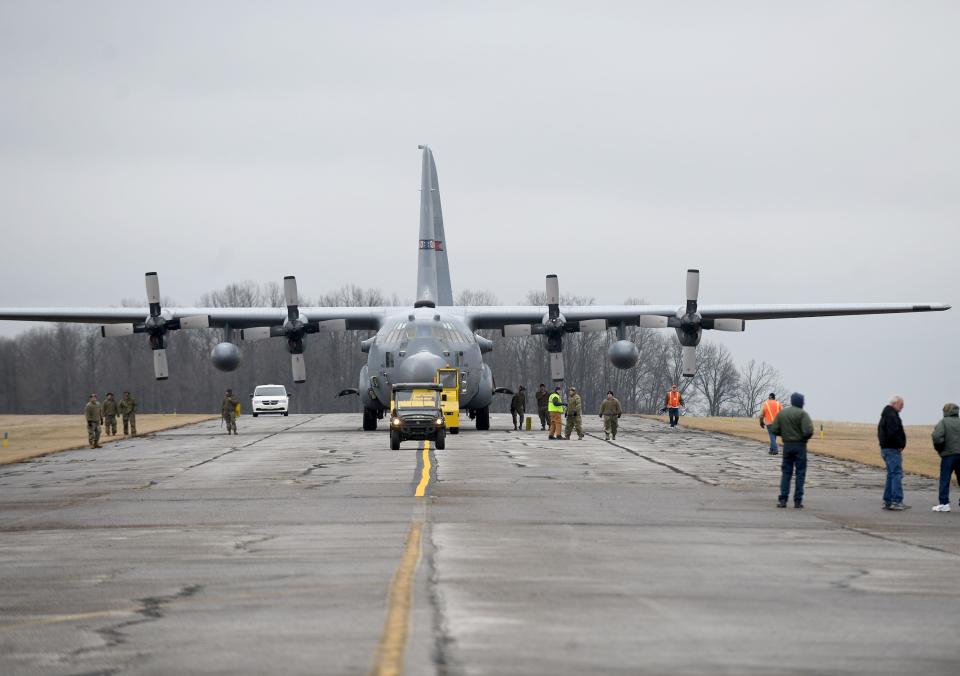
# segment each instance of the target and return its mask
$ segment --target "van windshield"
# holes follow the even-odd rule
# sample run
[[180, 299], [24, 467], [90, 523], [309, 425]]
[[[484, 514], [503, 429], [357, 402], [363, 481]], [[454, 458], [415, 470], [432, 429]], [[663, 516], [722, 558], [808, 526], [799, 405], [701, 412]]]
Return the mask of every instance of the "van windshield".
[[254, 395], [259, 397], [266, 396], [286, 396], [286, 391], [284, 386], [260, 386], [255, 389]]

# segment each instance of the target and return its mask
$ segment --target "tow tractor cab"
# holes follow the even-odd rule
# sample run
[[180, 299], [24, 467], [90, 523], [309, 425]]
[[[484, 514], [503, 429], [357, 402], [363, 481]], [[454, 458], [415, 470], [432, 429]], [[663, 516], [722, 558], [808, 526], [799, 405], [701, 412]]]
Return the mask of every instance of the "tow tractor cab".
[[256, 417], [260, 414], [277, 414], [288, 415], [289, 401], [290, 396], [283, 385], [275, 385], [270, 384], [257, 386], [251, 396], [251, 402], [252, 416]]
[[441, 385], [434, 383], [393, 384], [391, 391], [390, 422], [390, 450], [399, 450], [401, 442], [405, 440], [433, 440], [438, 450], [444, 450], [446, 430], [443, 412], [441, 408]]
[[440, 368], [437, 372], [436, 381], [441, 387], [441, 405], [447, 430], [452, 434], [459, 434], [459, 422], [460, 406], [459, 402], [460, 380], [459, 369], [453, 368]]

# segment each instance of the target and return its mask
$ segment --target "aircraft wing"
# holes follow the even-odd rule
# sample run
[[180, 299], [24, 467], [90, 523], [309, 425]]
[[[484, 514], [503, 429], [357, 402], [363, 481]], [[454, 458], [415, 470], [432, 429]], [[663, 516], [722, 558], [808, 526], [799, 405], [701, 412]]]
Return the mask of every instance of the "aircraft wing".
[[[699, 312], [702, 317], [712, 319], [722, 318], [752, 320], [924, 312], [949, 310], [951, 306], [943, 303], [838, 303], [834, 304], [760, 304], [700, 305]], [[622, 323], [629, 326], [639, 325], [641, 316], [678, 317], [683, 314], [683, 308], [673, 305], [622, 305], [560, 306], [559, 310], [569, 323], [593, 320], [605, 320], [611, 327]], [[472, 306], [463, 308], [465, 322], [474, 329], [491, 329], [502, 330], [505, 326], [517, 324], [539, 324], [548, 313], [548, 306]]]
[[[73, 308], [0, 308], [0, 320], [109, 324], [142, 323], [150, 313], [147, 307], [134, 308], [77, 307]], [[169, 314], [171, 319], [182, 319], [187, 317], [208, 316], [210, 327], [244, 328], [282, 325], [287, 316], [287, 308], [192, 307], [188, 308], [165, 308], [164, 315]], [[388, 309], [381, 307], [301, 307], [301, 312], [312, 321], [345, 320], [347, 329], [374, 330], [379, 328]]]

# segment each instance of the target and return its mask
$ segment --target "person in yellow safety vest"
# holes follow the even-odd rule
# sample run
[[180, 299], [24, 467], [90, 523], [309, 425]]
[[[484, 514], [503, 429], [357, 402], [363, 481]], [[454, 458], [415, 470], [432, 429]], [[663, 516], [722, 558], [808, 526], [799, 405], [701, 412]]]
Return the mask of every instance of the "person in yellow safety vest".
[[548, 439], [558, 439], [562, 437], [562, 419], [563, 405], [561, 395], [561, 387], [558, 385], [548, 399], [548, 410], [550, 421]]
[[776, 440], [776, 436], [769, 428], [769, 427], [783, 408], [782, 404], [777, 399], [775, 393], [770, 393], [769, 397], [764, 403], [761, 410], [760, 421], [761, 428], [767, 428], [770, 439], [769, 455], [776, 455], [780, 452]]
[[670, 391], [668, 391], [666, 396], [665, 405], [669, 415], [670, 427], [673, 428], [677, 427], [679, 420], [679, 408], [685, 404], [676, 384], [673, 384]]

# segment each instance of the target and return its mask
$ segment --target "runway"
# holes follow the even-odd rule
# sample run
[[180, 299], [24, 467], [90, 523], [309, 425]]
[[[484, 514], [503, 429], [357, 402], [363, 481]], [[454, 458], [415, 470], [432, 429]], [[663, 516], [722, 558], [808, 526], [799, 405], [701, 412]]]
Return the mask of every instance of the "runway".
[[763, 444], [703, 432], [671, 431], [657, 421], [624, 416], [616, 444], [605, 442], [597, 418], [586, 419], [593, 434], [582, 441], [548, 441], [544, 432], [514, 432], [506, 416], [492, 416], [493, 432], [451, 435], [443, 452], [407, 441], [399, 452], [389, 452], [387, 432], [361, 433], [359, 415], [292, 415], [287, 418], [240, 418], [240, 436], [227, 436], [211, 421], [89, 450], [64, 452], [0, 469], [0, 674], [322, 673], [493, 674], [954, 674], [960, 671], [960, 512], [934, 514], [935, 482], [914, 476], [905, 479], [907, 513], [881, 511], [882, 471], [841, 461], [811, 458], [805, 510], [775, 509], [780, 458], [767, 455]]

